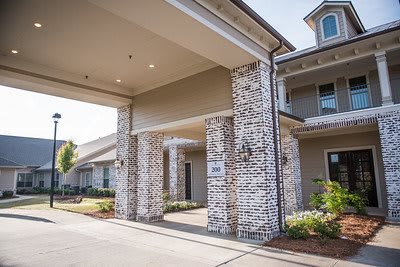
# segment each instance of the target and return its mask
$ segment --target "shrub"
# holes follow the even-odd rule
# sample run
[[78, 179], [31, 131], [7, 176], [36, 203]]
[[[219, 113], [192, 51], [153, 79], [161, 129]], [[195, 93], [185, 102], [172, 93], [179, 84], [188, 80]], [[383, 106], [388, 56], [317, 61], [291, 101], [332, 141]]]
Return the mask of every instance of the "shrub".
[[203, 207], [203, 205], [199, 203], [195, 202], [183, 201], [176, 201], [172, 202], [169, 202], [165, 203], [163, 209], [165, 213], [179, 211], [197, 208]]
[[102, 212], [107, 212], [111, 211], [114, 207], [113, 201], [112, 203], [110, 200], [105, 200], [107, 201], [103, 201], [99, 203], [98, 202], [99, 210]]
[[169, 200], [169, 192], [168, 191], [164, 191], [162, 195], [163, 203], [167, 203]]
[[92, 196], [98, 196], [111, 197], [115, 197], [115, 191], [114, 189], [106, 188], [88, 188], [87, 195]]
[[294, 239], [305, 238], [309, 237], [311, 232], [314, 232], [321, 237], [336, 238], [340, 231], [340, 225], [333, 221], [334, 215], [330, 213], [326, 213], [319, 211], [315, 210], [311, 211], [299, 212], [295, 213], [291, 216], [287, 216], [285, 225], [285, 229], [288, 235]]
[[11, 198], [14, 194], [14, 192], [12, 191], [3, 191], [2, 196], [4, 198]]
[[358, 213], [365, 213], [365, 206], [367, 202], [366, 198], [356, 193], [352, 193], [348, 191], [348, 189], [341, 187], [339, 183], [335, 181], [324, 181], [320, 179], [314, 179], [313, 183], [318, 185], [323, 186], [326, 192], [321, 194], [313, 193], [310, 198], [311, 199], [310, 204], [313, 208], [320, 210], [324, 210], [338, 216], [343, 213], [346, 208], [351, 207], [355, 208]]

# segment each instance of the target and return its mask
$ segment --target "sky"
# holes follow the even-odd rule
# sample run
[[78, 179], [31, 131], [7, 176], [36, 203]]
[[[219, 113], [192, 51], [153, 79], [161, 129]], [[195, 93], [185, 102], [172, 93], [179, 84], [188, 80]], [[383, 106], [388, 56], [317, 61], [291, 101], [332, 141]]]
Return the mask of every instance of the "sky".
[[[9, 135], [24, 136], [53, 139], [54, 124], [51, 117], [56, 112], [60, 113], [62, 117], [58, 125], [58, 139], [66, 140], [71, 139], [78, 145], [112, 133], [116, 131], [117, 121], [117, 114], [116, 109], [97, 105], [40, 94], [32, 92], [5, 87], [0, 85], [0, 135]], [[299, 50], [315, 45], [314, 33], [302, 19], [323, 1], [321, 0], [244, 0], [251, 7]], [[352, 2], [363, 24], [366, 29], [395, 20], [400, 19], [400, 0], [353, 0]]]

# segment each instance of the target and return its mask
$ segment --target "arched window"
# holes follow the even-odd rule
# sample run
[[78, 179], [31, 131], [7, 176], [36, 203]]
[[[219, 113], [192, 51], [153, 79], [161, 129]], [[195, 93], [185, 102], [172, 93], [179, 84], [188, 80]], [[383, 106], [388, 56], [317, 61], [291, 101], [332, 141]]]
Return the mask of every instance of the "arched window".
[[333, 15], [329, 15], [322, 19], [322, 24], [324, 40], [338, 35], [337, 20], [336, 16], [332, 14]]

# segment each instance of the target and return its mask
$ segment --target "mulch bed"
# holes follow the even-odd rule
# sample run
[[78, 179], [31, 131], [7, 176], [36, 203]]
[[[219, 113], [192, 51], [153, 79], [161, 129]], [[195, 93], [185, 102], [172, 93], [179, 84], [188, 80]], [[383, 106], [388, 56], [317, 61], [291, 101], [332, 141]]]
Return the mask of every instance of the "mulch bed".
[[102, 212], [98, 211], [88, 212], [84, 214], [90, 216], [97, 218], [106, 219], [110, 219], [115, 218], [115, 211], [113, 210], [111, 210], [107, 212]]
[[287, 236], [281, 236], [263, 244], [266, 246], [286, 250], [303, 253], [320, 255], [334, 258], [343, 259], [356, 255], [359, 249], [364, 245], [373, 239], [376, 233], [385, 224], [385, 218], [377, 216], [366, 216], [354, 214], [344, 214], [337, 220], [342, 226], [340, 238], [323, 240], [314, 235], [307, 239], [293, 239]]
[[58, 203], [69, 204], [77, 204], [81, 203], [82, 199], [82, 196], [54, 196], [54, 198]]

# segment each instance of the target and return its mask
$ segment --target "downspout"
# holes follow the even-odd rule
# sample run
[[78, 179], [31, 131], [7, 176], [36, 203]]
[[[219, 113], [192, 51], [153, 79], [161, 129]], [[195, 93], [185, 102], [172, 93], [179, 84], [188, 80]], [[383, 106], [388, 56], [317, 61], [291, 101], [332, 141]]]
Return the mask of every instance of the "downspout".
[[275, 159], [275, 169], [276, 175], [277, 195], [278, 211], [279, 221], [279, 227], [280, 231], [284, 232], [282, 213], [282, 201], [284, 201], [284, 196], [280, 194], [283, 189], [283, 180], [282, 183], [282, 189], [281, 187], [280, 176], [281, 178], [280, 166], [279, 162], [280, 154], [279, 156], [278, 146], [280, 147], [277, 130], [277, 120], [279, 123], [279, 116], [277, 117], [278, 112], [276, 112], [276, 106], [274, 84], [274, 78], [273, 76], [275, 71], [274, 64], [275, 66], [274, 59], [274, 53], [281, 49], [283, 45], [283, 41], [279, 39], [279, 45], [273, 49], [269, 52], [270, 56], [271, 67], [270, 76], [270, 82], [271, 94], [272, 108], [273, 130]]

